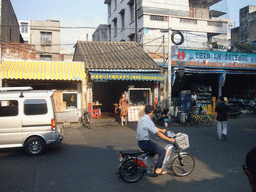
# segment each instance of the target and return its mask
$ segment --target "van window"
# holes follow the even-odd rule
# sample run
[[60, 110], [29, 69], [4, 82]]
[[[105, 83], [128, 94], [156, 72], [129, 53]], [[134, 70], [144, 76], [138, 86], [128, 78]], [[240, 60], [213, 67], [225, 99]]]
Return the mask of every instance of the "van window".
[[46, 100], [42, 99], [29, 99], [24, 101], [24, 114], [27, 115], [42, 115], [47, 113], [47, 104]]
[[17, 116], [18, 114], [18, 101], [16, 100], [1, 100], [0, 103], [0, 117], [13, 116]]

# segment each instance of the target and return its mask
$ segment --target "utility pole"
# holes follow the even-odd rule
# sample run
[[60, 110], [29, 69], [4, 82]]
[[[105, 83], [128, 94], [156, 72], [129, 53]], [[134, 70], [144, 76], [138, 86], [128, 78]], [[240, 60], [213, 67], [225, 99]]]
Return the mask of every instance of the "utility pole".
[[171, 79], [172, 71], [171, 67], [172, 67], [171, 61], [172, 63], [172, 57], [171, 42], [171, 36], [170, 34], [171, 32], [169, 24], [170, 26], [170, 17], [168, 17], [168, 76], [167, 80], [168, 84], [167, 99], [167, 107], [169, 108], [171, 105], [171, 101], [172, 97], [171, 99], [172, 84]]
[[165, 64], [165, 35], [163, 35], [163, 67]]
[[137, 0], [134, 0], [134, 3], [135, 7], [134, 5], [135, 9], [134, 7], [135, 11], [135, 41], [137, 42], [138, 39], [137, 34]]

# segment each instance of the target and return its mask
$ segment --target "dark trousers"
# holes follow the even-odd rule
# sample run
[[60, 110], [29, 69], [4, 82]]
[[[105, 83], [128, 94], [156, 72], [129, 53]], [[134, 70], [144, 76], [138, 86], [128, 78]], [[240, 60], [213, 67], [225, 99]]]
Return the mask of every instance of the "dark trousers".
[[158, 160], [156, 167], [157, 168], [162, 168], [162, 165], [165, 157], [166, 151], [165, 149], [153, 142], [149, 140], [146, 141], [139, 141], [138, 146], [139, 144], [139, 146], [143, 151], [147, 152], [149, 156], [154, 157], [156, 153], [157, 154], [159, 155]]

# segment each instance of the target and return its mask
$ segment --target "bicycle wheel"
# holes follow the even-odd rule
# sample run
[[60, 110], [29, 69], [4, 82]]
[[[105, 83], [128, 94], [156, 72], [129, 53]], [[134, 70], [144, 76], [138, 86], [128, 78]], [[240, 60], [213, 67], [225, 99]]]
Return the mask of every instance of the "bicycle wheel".
[[82, 124], [85, 128], [86, 127], [90, 129], [91, 128], [90, 123], [90, 119], [89, 114], [85, 114], [85, 112], [81, 117]]
[[119, 169], [119, 174], [121, 179], [126, 182], [129, 183], [133, 183], [139, 181], [143, 176], [145, 171], [135, 163], [133, 159], [129, 159], [125, 161], [121, 164], [121, 165]]
[[185, 122], [181, 122], [180, 124], [185, 127], [187, 125], [188, 121], [187, 119]]
[[206, 116], [205, 117], [204, 116], [202, 120], [206, 126], [209, 127], [212, 125], [212, 121], [210, 117]]
[[87, 116], [85, 120], [86, 124], [86, 126], [89, 128], [87, 129], [91, 129], [90, 120], [89, 116]]
[[175, 157], [171, 164], [171, 168], [174, 174], [180, 177], [183, 177], [189, 175], [194, 169], [195, 165], [195, 161], [192, 155], [185, 153], [187, 154], [180, 154], [180, 159], [179, 156]]
[[198, 120], [196, 116], [197, 115], [191, 114], [188, 116], [188, 120], [187, 120], [189, 125], [194, 126], [196, 126], [198, 124]]
[[247, 108], [247, 114], [252, 114], [253, 112], [253, 110], [251, 106], [248, 110]]

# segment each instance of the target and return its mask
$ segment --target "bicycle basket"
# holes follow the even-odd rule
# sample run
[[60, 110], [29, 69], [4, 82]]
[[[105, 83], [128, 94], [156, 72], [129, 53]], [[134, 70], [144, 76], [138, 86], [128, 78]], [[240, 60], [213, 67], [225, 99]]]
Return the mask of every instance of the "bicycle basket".
[[177, 133], [176, 136], [175, 140], [177, 144], [178, 144], [181, 149], [185, 149], [189, 148], [189, 142], [188, 135], [184, 133]]

